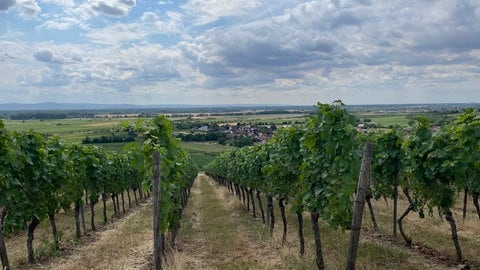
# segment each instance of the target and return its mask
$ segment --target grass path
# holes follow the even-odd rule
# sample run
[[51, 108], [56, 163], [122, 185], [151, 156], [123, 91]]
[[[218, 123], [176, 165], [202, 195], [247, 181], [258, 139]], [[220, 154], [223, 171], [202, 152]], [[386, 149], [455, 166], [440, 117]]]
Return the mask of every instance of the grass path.
[[108, 228], [98, 232], [94, 232], [89, 238], [95, 238], [90, 242], [86, 243], [71, 251], [71, 254], [62, 257], [54, 258], [45, 264], [31, 265], [25, 266], [29, 269], [51, 269], [66, 270], [101, 269], [148, 269], [151, 261], [152, 237], [152, 218], [151, 205], [145, 203], [123, 218], [114, 223], [110, 224]]
[[188, 206], [184, 212], [183, 222], [178, 241], [178, 250], [174, 255], [174, 262], [169, 265], [169, 269], [285, 269], [281, 262], [281, 253], [269, 241], [266, 236], [266, 231], [259, 228], [260, 224], [247, 217], [237, 200], [231, 196], [226, 196], [224, 188], [217, 185], [209, 178], [204, 175], [199, 175], [192, 189]]

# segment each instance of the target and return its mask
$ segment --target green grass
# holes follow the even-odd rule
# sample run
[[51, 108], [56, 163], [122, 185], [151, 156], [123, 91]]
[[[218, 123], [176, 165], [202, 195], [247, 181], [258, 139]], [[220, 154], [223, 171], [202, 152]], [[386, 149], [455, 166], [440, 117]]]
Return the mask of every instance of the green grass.
[[187, 150], [194, 161], [201, 169], [215, 158], [221, 153], [229, 150], [236, 149], [236, 147], [227, 146], [216, 144], [209, 143], [187, 142], [181, 142], [181, 147]]
[[190, 153], [190, 155], [193, 161], [194, 161], [199, 167], [201, 171], [204, 167], [206, 165], [212, 161], [216, 158], [216, 155], [211, 155], [200, 153]]
[[103, 148], [106, 150], [110, 151], [114, 151], [120, 153], [122, 152], [124, 148], [127, 143], [123, 142], [116, 142], [114, 143], [107, 143], [89, 144], [85, 144], [88, 145], [95, 145]]
[[[185, 218], [194, 216], [194, 219], [201, 220], [201, 226], [191, 226], [190, 220], [185, 226], [181, 226], [180, 237], [184, 239], [202, 239], [202, 251], [205, 252], [205, 259], [208, 259], [208, 264], [213, 269], [263, 269], [261, 262], [255, 262], [246, 257], [239, 256], [238, 251], [247, 249], [247, 243], [243, 240], [241, 235], [234, 229], [239, 225], [232, 217], [230, 212], [226, 208], [223, 201], [219, 200], [212, 186], [207, 181], [206, 177], [200, 177], [198, 185], [199, 192], [192, 192], [190, 201], [197, 201], [196, 207], [191, 207], [186, 211]], [[237, 258], [232, 259], [233, 255]]]
[[118, 119], [101, 119], [94, 118], [90, 119], [73, 119], [51, 120], [5, 120], [4, 123], [7, 130], [24, 131], [33, 130], [42, 134], [57, 135], [66, 141], [79, 143], [87, 136], [93, 137], [108, 134], [111, 130], [111, 128], [120, 123]]
[[[72, 119], [50, 120], [4, 120], [5, 126], [8, 130], [19, 131], [24, 131], [33, 130], [39, 133], [58, 136], [67, 142], [76, 143], [81, 143], [84, 138], [88, 136], [91, 138], [110, 134], [113, 127], [123, 120], [115, 119], [93, 118], [91, 119]], [[222, 145], [208, 143], [182, 142], [181, 146], [188, 151], [197, 165], [202, 168], [222, 152], [236, 148]], [[99, 146], [111, 151], [122, 152], [126, 143], [107, 143], [89, 144]]]
[[208, 143], [188, 142], [181, 142], [181, 146], [185, 149], [191, 152], [201, 152], [206, 153], [219, 154], [226, 151], [231, 150], [238, 149], [235, 147], [222, 145], [218, 144]]
[[[306, 118], [304, 114], [271, 114], [249, 115], [232, 115], [224, 114], [226, 115], [211, 116], [189, 117], [189, 119], [196, 120], [203, 122], [215, 123], [220, 124], [227, 124], [234, 125], [237, 123], [250, 123], [255, 124], [260, 122], [264, 123], [265, 122], [272, 123], [278, 125], [284, 122], [304, 122]], [[183, 120], [188, 117], [172, 117], [171, 120], [174, 121]]]
[[397, 125], [402, 126], [407, 126], [410, 119], [408, 119], [406, 114], [381, 114], [373, 115], [369, 114], [365, 115], [360, 114], [355, 116], [357, 117], [357, 118], [363, 121], [363, 119], [371, 119], [373, 123], [385, 127], [393, 126]]
[[[93, 119], [72, 119], [50, 120], [7, 120], [4, 122], [7, 129], [17, 131], [24, 131], [33, 130], [39, 133], [58, 136], [67, 142], [76, 143], [81, 143], [84, 138], [88, 136], [91, 138], [110, 134], [114, 126], [118, 125], [121, 122], [117, 119], [91, 118]], [[126, 144], [126, 143], [119, 142], [117, 143], [108, 143], [86, 144], [89, 145], [96, 145], [112, 151], [121, 152]]]

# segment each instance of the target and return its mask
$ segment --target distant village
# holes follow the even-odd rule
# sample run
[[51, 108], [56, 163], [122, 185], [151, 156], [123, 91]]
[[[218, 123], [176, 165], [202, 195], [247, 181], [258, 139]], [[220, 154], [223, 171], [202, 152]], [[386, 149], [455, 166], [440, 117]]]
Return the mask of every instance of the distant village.
[[181, 132], [176, 135], [183, 141], [207, 141], [216, 142], [223, 145], [230, 145], [240, 147], [256, 144], [264, 143], [270, 139], [273, 136], [274, 132], [277, 128], [275, 124], [265, 125], [255, 125], [238, 123], [236, 124], [206, 124], [198, 127], [192, 128], [190, 132]]
[[[267, 125], [263, 127], [254, 126], [246, 124], [244, 125], [241, 124], [237, 125], [230, 125], [226, 124], [219, 126], [219, 130], [225, 134], [227, 138], [232, 139], [236, 137], [243, 136], [247, 136], [251, 138], [254, 142], [258, 142], [263, 143], [270, 139], [277, 128], [275, 125]], [[199, 131], [204, 131], [205, 127], [208, 129], [208, 126], [204, 126], [199, 129]]]
[[[192, 121], [192, 119], [184, 119], [179, 121], [174, 122], [177, 137], [184, 141], [209, 142], [215, 142], [219, 144], [240, 147], [264, 143], [270, 139], [278, 128], [301, 124], [303, 122], [287, 122], [275, 124], [266, 122], [244, 123], [216, 123], [196, 121]], [[444, 107], [434, 106], [431, 108], [421, 106], [417, 108], [403, 107], [385, 108], [380, 106], [376, 107], [359, 107], [364, 110], [356, 108], [350, 108], [354, 114], [362, 115], [365, 117], [358, 117], [355, 126], [358, 132], [366, 133], [379, 129], [392, 128], [394, 124], [382, 124], [377, 121], [376, 117], [384, 115], [403, 115], [408, 120], [414, 121], [420, 115], [428, 119], [432, 126], [432, 132], [438, 131], [440, 127], [452, 121], [457, 113], [463, 109], [458, 107]], [[407, 126], [403, 125], [404, 132], [409, 133], [411, 128]]]

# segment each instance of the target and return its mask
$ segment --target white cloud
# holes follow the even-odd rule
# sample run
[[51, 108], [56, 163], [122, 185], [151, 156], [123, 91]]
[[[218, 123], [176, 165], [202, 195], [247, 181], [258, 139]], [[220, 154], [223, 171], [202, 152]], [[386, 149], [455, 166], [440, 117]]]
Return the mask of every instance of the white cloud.
[[74, 18], [68, 17], [61, 17], [59, 18], [58, 18], [46, 21], [41, 25], [40, 24], [39, 28], [50, 29], [63, 30], [67, 30], [71, 28], [73, 26], [80, 24], [79, 20]]
[[4, 61], [9, 59], [13, 59], [17, 57], [16, 56], [14, 53], [8, 52], [0, 52], [0, 61]]
[[41, 0], [42, 3], [53, 4], [65, 7], [71, 7], [75, 6], [74, 0]]
[[57, 21], [61, 22], [66, 20], [71, 19], [75, 20], [75, 24], [81, 28], [83, 30], [89, 30], [90, 28], [89, 24], [88, 24], [91, 19], [97, 17], [98, 13], [94, 11], [91, 7], [89, 3], [86, 2], [84, 3], [74, 7], [64, 9], [62, 14], [58, 16], [57, 16], [55, 21]]
[[[232, 78], [240, 84], [242, 80], [247, 85], [253, 85], [270, 83], [279, 78], [296, 78], [303, 77], [302, 73], [318, 66], [342, 67], [355, 65], [355, 63], [341, 58], [341, 55], [347, 54], [344, 48], [333, 35], [324, 32], [318, 25], [319, 19], [318, 14], [323, 12], [317, 4], [308, 3], [300, 6], [295, 9], [288, 10], [286, 14], [232, 27], [228, 29], [217, 29], [206, 32], [190, 44], [184, 43], [180, 46], [185, 54], [201, 72], [211, 77], [224, 78]], [[229, 79], [224, 81], [225, 85], [231, 84], [233, 80]], [[213, 86], [218, 87], [217, 82]]]
[[121, 44], [127, 42], [133, 42], [144, 39], [147, 35], [147, 34], [141, 24], [133, 23], [129, 24], [115, 23], [104, 28], [98, 29], [92, 29], [87, 35], [93, 42], [103, 44], [107, 44], [114, 45]]
[[223, 17], [225, 17], [241, 15], [258, 7], [262, 4], [262, 0], [189, 0], [186, 4], [181, 7], [186, 11], [189, 16], [192, 16], [196, 24], [202, 25], [214, 22]]
[[36, 51], [33, 55], [35, 59], [36, 60], [41, 62], [50, 63], [64, 63], [65, 60], [61, 54], [57, 52], [53, 52], [47, 49], [43, 49], [45, 50]]
[[183, 15], [177, 12], [170, 11], [166, 11], [164, 14], [160, 15], [154, 12], [146, 12], [142, 14], [141, 21], [141, 26], [149, 35], [162, 34], [177, 34], [188, 35], [182, 21]]
[[180, 80], [181, 76], [176, 67], [183, 65], [176, 63], [181, 56], [179, 51], [167, 49], [157, 45], [134, 46], [128, 49], [114, 48], [105, 48], [84, 46], [41, 44], [41, 48], [36, 50], [33, 56], [36, 61], [24, 67], [26, 72], [35, 69], [35, 79], [28, 80], [18, 74], [16, 82], [11, 81], [4, 86], [15, 85], [15, 88], [27, 84], [35, 86], [51, 88], [59, 87], [77, 89], [82, 87], [91, 87], [93, 91], [97, 90], [106, 91], [123, 95], [130, 92], [134, 86], [139, 85], [147, 86], [172, 81]]
[[[105, 48], [88, 45], [76, 45], [70, 44], [58, 45], [50, 42], [38, 44], [33, 48], [27, 43], [4, 42], [0, 41], [0, 45], [5, 51], [0, 53], [3, 62], [0, 66], [0, 88], [15, 91], [27, 91], [28, 97], [33, 99], [47, 101], [49, 95], [55, 94], [55, 99], [62, 100], [67, 100], [74, 96], [76, 101], [98, 102], [98, 95], [105, 93], [115, 94], [116, 102], [125, 102], [120, 99], [126, 96], [131, 97], [130, 93], [135, 87], [152, 88], [158, 88], [158, 84], [176, 84], [171, 82], [181, 80], [180, 73], [176, 68], [183, 65], [177, 61], [182, 57], [179, 51], [164, 48], [158, 45], [148, 45], [136, 46], [126, 49], [111, 47]], [[16, 94], [8, 96], [12, 99], [21, 97]], [[146, 96], [144, 102], [151, 101], [151, 97]], [[7, 99], [7, 93], [1, 96]], [[34, 52], [32, 57], [32, 48]]]
[[[460, 70], [470, 69], [471, 64], [478, 65], [478, 61], [470, 59], [468, 53], [473, 49], [480, 48], [480, 21], [472, 19], [475, 7], [468, 5], [444, 6], [432, 8], [426, 3], [420, 4], [411, 10], [408, 3], [384, 4], [380, 2], [370, 5], [357, 5], [352, 1], [343, 1], [338, 4], [311, 1], [286, 10], [283, 15], [270, 17], [230, 27], [206, 31], [192, 42], [184, 42], [179, 45], [186, 58], [190, 59], [193, 68], [206, 75], [209, 80], [205, 84], [214, 87], [236, 87], [240, 84], [258, 86], [276, 82], [280, 79], [306, 79], [306, 74], [320, 70], [320, 74], [335, 79], [336, 70], [346, 71], [348, 75], [341, 78], [347, 89], [350, 81], [362, 73], [349, 71], [370, 66], [382, 66], [387, 67], [398, 64], [412, 67], [430, 65], [450, 65], [457, 64]], [[388, 79], [388, 71], [380, 74]], [[367, 77], [358, 77], [359, 81], [366, 81]], [[394, 88], [394, 82], [389, 81], [387, 84]], [[421, 24], [411, 24], [422, 19]], [[398, 86], [405, 81], [396, 81]], [[429, 17], [424, 14], [431, 13]]]
[[136, 0], [89, 0], [89, 4], [92, 9], [98, 12], [106, 14], [112, 16], [123, 16], [127, 15], [132, 8], [136, 5]]
[[148, 42], [152, 36], [161, 35], [171, 35], [171, 34], [187, 36], [186, 30], [181, 21], [181, 15], [174, 12], [167, 12], [161, 15], [153, 12], [145, 12], [142, 16], [139, 22], [123, 23], [118, 22], [110, 24], [103, 28], [94, 28], [89, 30], [85, 35], [95, 43], [113, 45], [115, 46], [125, 44], [128, 46], [135, 42], [144, 43]]
[[19, 6], [21, 16], [27, 18], [34, 17], [37, 13], [41, 12], [41, 8], [40, 7], [36, 2], [35, 0], [20, 0], [18, 3], [18, 8]]
[[160, 20], [160, 16], [157, 13], [153, 12], [146, 12], [142, 14], [141, 21], [150, 22], [155, 22], [159, 20]]
[[[192, 0], [180, 4], [174, 1], [145, 1], [138, 5], [134, 0], [94, 0], [82, 1], [60, 0], [18, 0], [15, 7], [5, 2], [0, 3], [0, 10], [18, 10], [1, 14], [6, 17], [5, 31], [0, 34], [0, 88], [31, 94], [30, 98], [46, 98], [56, 93], [55, 98], [67, 99], [72, 96], [95, 102], [100, 94], [109, 93], [117, 102], [134, 101], [141, 103], [155, 103], [155, 100], [212, 103], [264, 102], [295, 103], [310, 103], [314, 100], [330, 101], [339, 97], [347, 103], [369, 102], [368, 97], [377, 97], [376, 102], [407, 102], [415, 97], [415, 91], [419, 91], [416, 101], [440, 101], [444, 97], [461, 102], [462, 94], [450, 93], [450, 89], [461, 89], [466, 101], [477, 100], [480, 69], [480, 3], [473, 1], [386, 1], [376, 0], [302, 1], [298, 0], [248, 1]], [[36, 33], [29, 32], [18, 14], [26, 18], [34, 17]], [[20, 96], [1, 92], [3, 97]]]

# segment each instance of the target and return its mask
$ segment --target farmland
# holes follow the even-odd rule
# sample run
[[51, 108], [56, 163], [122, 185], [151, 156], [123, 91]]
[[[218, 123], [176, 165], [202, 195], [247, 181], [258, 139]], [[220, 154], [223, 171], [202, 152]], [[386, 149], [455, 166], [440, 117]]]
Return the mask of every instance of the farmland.
[[[273, 125], [279, 127], [295, 125], [299, 126], [303, 124], [308, 114], [312, 112], [311, 107], [275, 108], [271, 109], [260, 107], [256, 108], [235, 108], [231, 109], [215, 108], [209, 109], [203, 108], [199, 111], [191, 109], [184, 112], [176, 110], [163, 112], [174, 124], [176, 137], [180, 134], [190, 134], [201, 133], [195, 129], [204, 126], [222, 126], [227, 125], [234, 126], [254, 126], [261, 129]], [[4, 120], [5, 127], [9, 130], [24, 131], [30, 130], [49, 135], [57, 135], [67, 142], [80, 143], [87, 137], [92, 138], [104, 136], [110, 136], [119, 132], [119, 124], [133, 122], [141, 116], [151, 117], [157, 113], [153, 111], [145, 113], [134, 111], [127, 111], [117, 112], [108, 110], [99, 112], [72, 112], [73, 115], [90, 115], [90, 117], [59, 119], [46, 119]], [[383, 107], [373, 108], [367, 107], [353, 108], [359, 124], [366, 120], [378, 127], [407, 126], [410, 119], [411, 109], [397, 108], [391, 111], [385, 112]], [[182, 146], [188, 151], [195, 162], [202, 168], [222, 152], [234, 149], [233, 141], [229, 140], [225, 146], [215, 142], [182, 142]], [[123, 151], [124, 142], [112, 142], [108, 143], [93, 143], [108, 150], [119, 152]], [[30, 112], [29, 115], [35, 115], [35, 112]], [[435, 107], [435, 111], [440, 110]]]
[[[124, 117], [126, 113], [117, 114], [106, 112], [102, 113], [90, 118], [80, 118], [58, 119], [50, 120], [46, 119], [10, 120], [4, 119], [5, 128], [13, 131], [24, 131], [33, 130], [40, 133], [48, 135], [56, 135], [68, 142], [76, 143], [80, 143], [87, 137], [93, 138], [118, 133], [118, 126], [122, 123], [134, 122], [137, 118], [132, 116], [139, 114], [131, 114]], [[174, 124], [175, 128], [175, 133], [188, 133], [192, 132], [192, 128], [181, 128], [180, 123], [186, 122], [199, 125], [210, 124], [222, 125], [225, 124], [237, 125], [237, 123], [250, 124], [254, 125], [258, 124], [263, 125], [269, 124], [280, 125], [287, 125], [304, 122], [304, 114], [295, 113], [273, 114], [256, 114], [250, 110], [246, 111], [240, 111], [221, 113], [211, 113], [207, 112], [199, 113], [183, 113], [167, 114]], [[224, 151], [234, 149], [234, 146], [222, 145], [214, 143], [192, 142], [182, 142], [182, 146], [189, 151], [195, 162], [201, 166], [204, 166], [220, 153]], [[121, 142], [116, 142], [112, 143], [93, 143], [106, 149], [121, 152], [125, 144]]]
[[[300, 258], [297, 253], [297, 241], [295, 233], [295, 215], [299, 200], [293, 190], [299, 193], [310, 192], [307, 185], [307, 191], [299, 191], [300, 186], [285, 187], [286, 183], [291, 183], [292, 175], [303, 172], [303, 181], [312, 181], [312, 185], [318, 184], [315, 174], [310, 173], [323, 164], [334, 164], [334, 162], [315, 161], [320, 154], [307, 158], [297, 155], [309, 153], [299, 149], [298, 142], [308, 140], [322, 140], [327, 147], [326, 138], [351, 136], [352, 140], [342, 141], [347, 149], [359, 146], [351, 144], [358, 131], [351, 129], [359, 123], [372, 123], [383, 129], [392, 126], [407, 126], [413, 115], [401, 113], [360, 113], [342, 123], [346, 125], [333, 130], [348, 131], [348, 135], [314, 136], [319, 129], [304, 124], [308, 116], [301, 114], [274, 114], [258, 115], [249, 113], [226, 115], [183, 115], [171, 116], [177, 126], [172, 134], [191, 134], [204, 132], [210, 128], [231, 124], [227, 131], [232, 135], [253, 133], [257, 128], [278, 125], [304, 129], [307, 135], [296, 133], [288, 135], [285, 130], [273, 133], [274, 140], [251, 148], [239, 148], [214, 142], [181, 141], [180, 145], [202, 169], [208, 169], [211, 177], [202, 174], [196, 179], [192, 193], [191, 201], [185, 210], [178, 242], [181, 251], [172, 253], [166, 263], [168, 269], [177, 267], [183, 268], [280, 269], [315, 269], [316, 262], [313, 241], [317, 237], [308, 230], [316, 221], [308, 219], [308, 211], [304, 208], [306, 252]], [[449, 219], [448, 212], [457, 219], [458, 235], [466, 262], [472, 267], [478, 267], [477, 253], [479, 249], [479, 228], [472, 205], [461, 206], [462, 193], [459, 187], [456, 195], [444, 193], [456, 203], [443, 206], [442, 210], [431, 207], [428, 217], [417, 218], [414, 213], [405, 218], [406, 231], [414, 240], [409, 249], [402, 246], [401, 238], [392, 237], [388, 229], [392, 226], [390, 210], [391, 199], [373, 200], [378, 225], [369, 221], [369, 213], [365, 214], [358, 264], [361, 269], [419, 269], [424, 268], [447, 269], [464, 262], [455, 258], [455, 252], [448, 235], [448, 225], [442, 217]], [[47, 136], [56, 135], [70, 142], [79, 143], [86, 137], [108, 136], [113, 133], [122, 132], [122, 121], [134, 121], [136, 118], [120, 119], [111, 116], [86, 119], [38, 120], [5, 120], [6, 129], [19, 131], [32, 129]], [[343, 224], [346, 215], [341, 214], [319, 222], [323, 244], [327, 250], [324, 254], [327, 269], [342, 268], [345, 248], [347, 241], [345, 231], [348, 227], [339, 228], [329, 223], [335, 218], [340, 218], [337, 224]], [[282, 209], [285, 196], [295, 196], [288, 200], [286, 220], [289, 224], [289, 231], [282, 234], [279, 221], [273, 230], [272, 220], [265, 226], [260, 218], [259, 208], [252, 210], [250, 203], [252, 188], [262, 193], [260, 199], [269, 206], [267, 215], [284, 216]], [[49, 239], [40, 245], [36, 244], [40, 256], [54, 265], [45, 267], [62, 268], [66, 264], [48, 259], [57, 252], [48, 249]], [[314, 196], [301, 198], [308, 206], [318, 202], [317, 207], [325, 207], [322, 191], [313, 190]], [[137, 256], [148, 259], [148, 247], [132, 239], [130, 246], [137, 246], [141, 252]], [[130, 230], [137, 231], [148, 239], [145, 223], [136, 224], [128, 223]], [[108, 150], [122, 151], [124, 143], [95, 143]], [[399, 197], [399, 212], [407, 211], [411, 206], [405, 194]], [[15, 268], [26, 264], [20, 253], [14, 252], [13, 259]], [[86, 242], [78, 244], [88, 249], [101, 249], [102, 239], [98, 244]], [[337, 200], [346, 200], [340, 204], [348, 212], [351, 194], [343, 198], [337, 195]], [[341, 155], [345, 160], [341, 161], [342, 166], [353, 166], [352, 155]], [[7, 247], [15, 246], [19, 239], [14, 235], [7, 238]], [[122, 238], [128, 231], [112, 228], [112, 235]], [[102, 261], [90, 264], [109, 265], [110, 255], [104, 253]], [[300, 167], [298, 158], [320, 163]], [[197, 256], [191, 253], [200, 246], [208, 251]], [[432, 138], [436, 144], [443, 138], [441, 133]], [[462, 208], [469, 209], [462, 221], [460, 217]], [[241, 259], [232, 264], [228, 263], [230, 256]], [[107, 213], [112, 216], [112, 222], [117, 222], [118, 214]], [[141, 209], [141, 216], [152, 215], [145, 209]], [[73, 241], [70, 231], [63, 241]], [[125, 220], [136, 220], [136, 211]], [[457, 151], [461, 150], [450, 146], [442, 150]], [[261, 259], [252, 250], [257, 250], [265, 256]], [[322, 175], [327, 174], [331, 166], [325, 166]], [[329, 208], [342, 213], [341, 208], [337, 206]], [[332, 187], [330, 192], [340, 189], [344, 186]], [[48, 225], [42, 224], [43, 230], [48, 230]], [[302, 147], [313, 147], [311, 142]], [[226, 237], [217, 238], [219, 232]], [[338, 171], [355, 171], [342, 168]], [[380, 154], [382, 142], [378, 141]], [[271, 204], [277, 202], [281, 209]], [[77, 250], [77, 243], [70, 248]], [[299, 140], [301, 134], [307, 139]], [[283, 161], [282, 156], [291, 155]], [[118, 228], [122, 227], [124, 223], [120, 221]], [[126, 258], [128, 266], [133, 263]], [[272, 195], [272, 192], [286, 192]], [[73, 216], [67, 210], [66, 216]], [[272, 183], [275, 188], [268, 190]], [[308, 151], [318, 151], [316, 147]], [[323, 153], [331, 153], [327, 148]], [[432, 196], [429, 192], [422, 196]], [[50, 256], [41, 252], [51, 252]], [[142, 261], [145, 268], [148, 262]], [[461, 182], [455, 182], [460, 188]], [[212, 174], [212, 169], [218, 174]]]
[[92, 118], [87, 119], [73, 119], [51, 120], [4, 120], [5, 126], [8, 130], [24, 131], [33, 130], [40, 133], [52, 135], [57, 135], [66, 141], [78, 143], [87, 136], [101, 135], [111, 131], [112, 127], [119, 124], [119, 120]]
[[[5, 126], [8, 130], [22, 131], [33, 130], [40, 133], [50, 135], [57, 135], [66, 141], [70, 142], [79, 143], [87, 136], [91, 137], [105, 135], [115, 132], [113, 128], [125, 122], [130, 122], [135, 121], [138, 117], [124, 118], [116, 118], [114, 114], [109, 115], [101, 115], [104, 117], [80, 118], [76, 118], [49, 120], [40, 120], [36, 119], [24, 120], [15, 120], [3, 119]], [[250, 111], [226, 113], [212, 115], [212, 113], [189, 113], [167, 114], [169, 119], [174, 123], [175, 128], [175, 132], [191, 132], [192, 128], [182, 128], [182, 125], [175, 123], [191, 122], [189, 123], [226, 125], [227, 124], [234, 125], [240, 124], [259, 125], [275, 125], [280, 126], [295, 125], [299, 125], [305, 121], [305, 114], [296, 113], [276, 114], [256, 114]], [[405, 114], [389, 114], [385, 115], [367, 114], [358, 114], [359, 119], [369, 118], [373, 121], [383, 126], [394, 125], [405, 126], [408, 122]], [[222, 147], [205, 146], [202, 150], [200, 145], [197, 144], [190, 147], [192, 151], [218, 153]], [[110, 148], [118, 150], [122, 144], [117, 144]], [[107, 143], [101, 146], [108, 147]]]
[[[261, 128], [273, 126], [281, 127], [294, 125], [298, 126], [303, 124], [308, 114], [312, 113], [312, 107], [308, 106], [301, 107], [278, 107], [228, 108], [216, 107], [209, 110], [207, 108], [164, 111], [160, 113], [166, 115], [174, 124], [174, 131], [175, 135], [202, 133], [195, 129], [204, 126], [222, 126], [226, 125], [235, 126], [255, 126]], [[31, 130], [48, 135], [56, 135], [68, 142], [80, 143], [87, 137], [92, 138], [111, 135], [119, 132], [118, 126], [124, 123], [132, 123], [140, 116], [151, 117], [157, 114], [154, 110], [143, 112], [125, 110], [120, 112], [113, 110], [105, 110], [103, 111], [87, 111], [69, 112], [73, 115], [87, 115], [91, 117], [80, 117], [61, 119], [44, 119], [4, 120], [5, 127], [9, 130], [24, 131]], [[385, 128], [398, 125], [404, 127], [412, 120], [412, 113], [420, 113], [426, 111], [423, 105], [417, 112], [409, 107], [393, 107], [386, 110], [384, 106], [369, 107], [371, 106], [357, 107], [353, 106], [352, 110], [360, 123], [367, 121], [377, 127]], [[202, 167], [223, 151], [234, 149], [233, 141], [227, 141], [227, 145], [222, 145], [215, 142], [191, 142], [183, 141], [182, 146], [189, 151], [194, 161]], [[109, 143], [93, 143], [108, 150], [122, 152], [125, 142], [111, 142]], [[448, 113], [452, 111], [451, 107], [435, 107], [430, 110], [437, 113], [442, 112]], [[26, 115], [35, 116], [35, 110]], [[16, 115], [14, 111], [9, 114]]]

